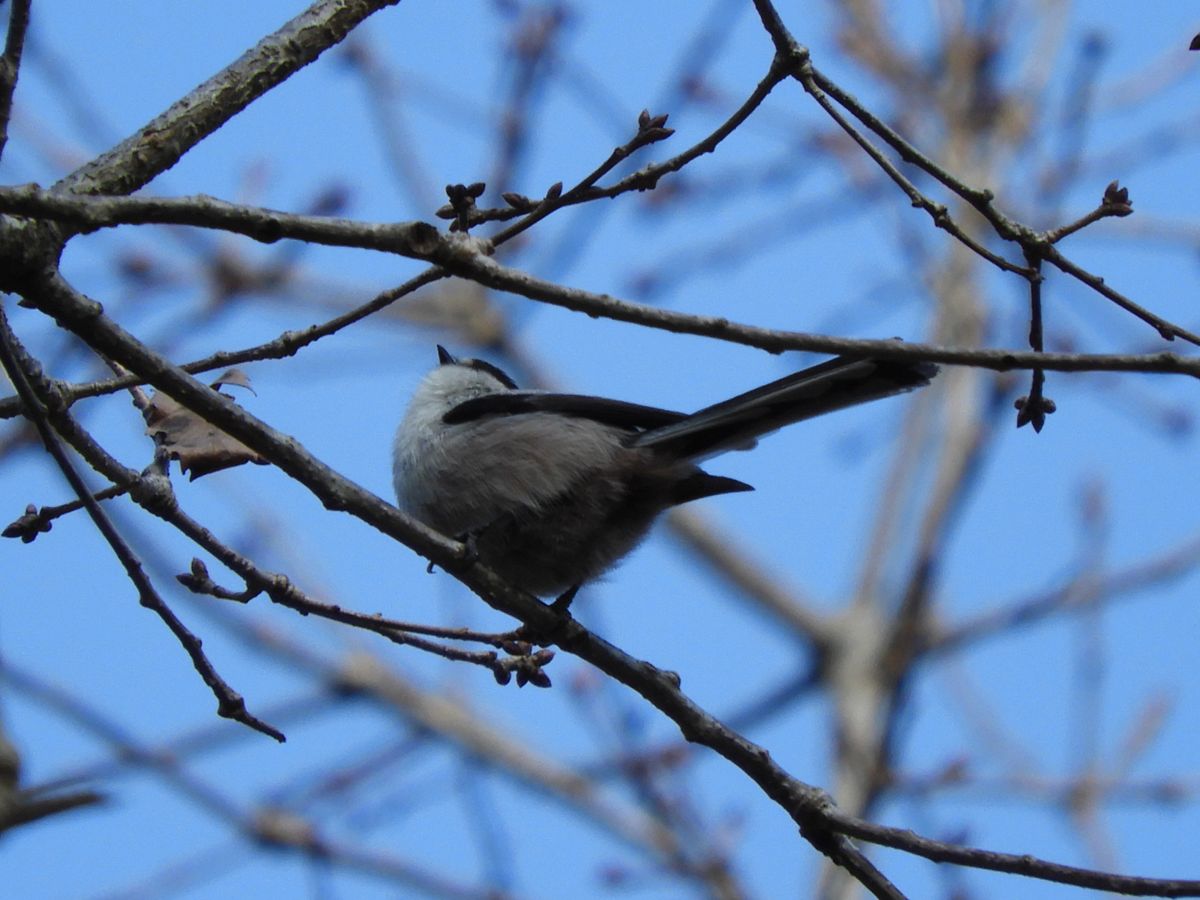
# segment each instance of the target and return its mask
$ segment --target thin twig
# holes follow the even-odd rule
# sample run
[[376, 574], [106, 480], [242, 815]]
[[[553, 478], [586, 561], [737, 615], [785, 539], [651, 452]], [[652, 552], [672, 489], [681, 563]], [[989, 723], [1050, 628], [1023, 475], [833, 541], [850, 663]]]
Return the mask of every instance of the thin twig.
[[505, 266], [486, 256], [461, 254], [443, 264], [455, 274], [491, 287], [594, 316], [629, 322], [675, 333], [701, 335], [775, 352], [794, 350], [894, 359], [917, 359], [1004, 371], [1039, 368], [1066, 371], [1117, 371], [1170, 372], [1200, 376], [1200, 359], [1167, 352], [1148, 354], [1097, 354], [1035, 353], [1027, 351], [956, 348], [891, 340], [862, 340], [764, 328], [733, 322], [723, 317], [692, 315], [563, 286]]
[[[1037, 367], [1032, 370], [1030, 393], [1015, 400], [1015, 407], [1018, 411], [1016, 422], [1018, 428], [1030, 423], [1035, 431], [1040, 433], [1048, 416], [1056, 411], [1056, 403], [1044, 395], [1045, 373], [1043, 368]], [[1029, 256], [1029, 262], [1036, 275], [1029, 279], [1030, 311], [1029, 345], [1035, 353], [1044, 353], [1044, 336], [1042, 294], [1043, 280], [1040, 257]]]
[[973, 238], [953, 219], [947, 207], [928, 198], [869, 140], [844, 117], [828, 99], [826, 92], [818, 82], [818, 75], [807, 60], [797, 69], [797, 76], [806, 90], [825, 111], [860, 147], [908, 197], [914, 207], [922, 209], [929, 214], [935, 226], [953, 236], [974, 252], [1000, 269], [1030, 278], [1030, 271], [1011, 262], [988, 249]]
[[[446, 658], [488, 668], [499, 683], [507, 683], [514, 671], [520, 684], [531, 683], [545, 688], [550, 681], [542, 670], [554, 656], [537, 650], [511, 636], [418, 626], [344, 609], [336, 605], [322, 603], [303, 593], [285, 576], [265, 571], [217, 539], [208, 529], [182, 511], [166, 474], [167, 460], [158, 452], [154, 465], [141, 475], [123, 466], [88, 435], [66, 410], [56, 413], [56, 428], [88, 463], [116, 483], [114, 487], [96, 494], [97, 499], [108, 493], [129, 493], [134, 501], [146, 511], [166, 521], [245, 580], [247, 587], [243, 592], [230, 592], [213, 582], [202, 562], [193, 559], [191, 572], [176, 578], [192, 591], [243, 603], [264, 592], [275, 602], [305, 615], [315, 615], [376, 633], [399, 645], [408, 646]], [[494, 652], [463, 651], [414, 636], [418, 632], [462, 640], [488, 643], [507, 652], [503, 658]], [[22, 534], [36, 534], [42, 518], [36, 510], [9, 527], [22, 526]]]
[[[1200, 336], [1158, 316], [1106, 285], [1103, 278], [1086, 271], [1068, 260], [1052, 246], [1054, 231], [1049, 237], [1007, 217], [995, 207], [992, 191], [969, 186], [925, 155], [843, 89], [813, 66], [806, 50], [798, 44], [788, 31], [769, 0], [754, 0], [762, 21], [776, 46], [776, 54], [791, 59], [792, 73], [826, 111], [905, 192], [915, 205], [926, 210], [938, 226], [944, 228], [949, 220], [944, 206], [928, 199], [900, 174], [887, 158], [830, 106], [823, 96], [827, 94], [891, 147], [903, 161], [918, 167], [968, 203], [988, 221], [1002, 239], [1018, 243], [1026, 255], [1047, 260], [1153, 327], [1168, 341], [1178, 337], [1200, 346]], [[987, 250], [959, 230], [946, 229], [958, 239], [998, 267], [1029, 278], [1031, 273], [1011, 264]]]
[[141, 605], [156, 613], [172, 632], [188, 654], [195, 668], [218, 700], [218, 714], [248, 726], [281, 742], [286, 739], [281, 732], [249, 713], [243, 698], [223, 680], [202, 650], [201, 641], [187, 628], [162, 599], [146, 574], [136, 554], [116, 529], [75, 468], [49, 423], [46, 408], [33, 386], [38, 376], [29, 370], [29, 360], [10, 328], [4, 309], [0, 305], [0, 361], [19, 395], [48, 452], [55, 461], [97, 528], [117, 557], [137, 591]]
[[31, 0], [12, 0], [10, 15], [3, 55], [0, 59], [0, 158], [6, 146], [11, 115], [13, 97], [19, 73], [25, 38], [29, 24]]
[[[181, 368], [190, 374], [199, 374], [248, 362], [289, 357], [318, 340], [331, 335], [383, 309], [420, 288], [448, 276], [445, 271], [437, 267], [431, 267], [400, 285], [382, 292], [369, 301], [317, 325], [300, 330], [289, 330], [264, 343], [233, 351], [219, 351], [203, 358], [182, 364]], [[145, 383], [135, 375], [126, 375], [116, 378], [80, 384], [56, 383], [56, 389], [67, 407], [80, 399], [105, 395]], [[20, 406], [12, 399], [0, 400], [0, 419], [20, 414]]]
[[[23, 515], [8, 525], [2, 532], [2, 536], [11, 538], [18, 537], [25, 543], [31, 543], [38, 534], [50, 531], [52, 522], [62, 516], [84, 508], [84, 503], [78, 499], [61, 505], [37, 507], [30, 503]], [[97, 492], [93, 495], [95, 500], [102, 501], [124, 495], [129, 490], [127, 485], [114, 485]]]
[[[1200, 375], [1200, 361], [1168, 353], [1127, 355], [1107, 354], [1040, 354], [1033, 352], [947, 348], [890, 341], [867, 341], [761, 328], [732, 322], [725, 318], [696, 316], [566, 287], [505, 266], [481, 252], [484, 248], [462, 236], [445, 236], [421, 222], [407, 225], [372, 224], [289, 214], [226, 203], [208, 198], [69, 198], [24, 187], [0, 191], [0, 211], [24, 212], [106, 225], [155, 221], [228, 228], [267, 240], [287, 236], [333, 245], [385, 250], [432, 260], [446, 272], [495, 288], [585, 313], [674, 332], [702, 335], [773, 351], [800, 350], [886, 358], [919, 359], [1001, 370], [1044, 368], [1048, 370], [1173, 372]], [[1032, 245], [1046, 260], [1086, 282], [1162, 329], [1162, 334], [1187, 334], [1103, 285], [1103, 280], [1075, 267], [1052, 246], [1039, 241]]]
[[838, 811], [831, 811], [830, 822], [843, 833], [858, 839], [904, 851], [941, 863], [951, 863], [968, 867], [1001, 872], [1057, 883], [1127, 895], [1165, 897], [1200, 897], [1200, 880], [1146, 878], [1109, 873], [1055, 863], [1025, 854], [1011, 854], [959, 846], [923, 837], [909, 830], [891, 828], [845, 816]]

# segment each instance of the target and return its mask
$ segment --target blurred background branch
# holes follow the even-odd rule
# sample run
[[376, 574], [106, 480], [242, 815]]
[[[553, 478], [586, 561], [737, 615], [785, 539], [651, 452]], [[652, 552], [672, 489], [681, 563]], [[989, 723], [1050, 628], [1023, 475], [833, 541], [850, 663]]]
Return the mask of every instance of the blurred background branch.
[[[1199, 827], [1193, 740], [1200, 694], [1185, 676], [1198, 619], [1193, 414], [1198, 319], [1189, 302], [1199, 241], [1188, 191], [1198, 143], [1186, 22], [1093, 4], [826, 0], [815, 17], [761, 0], [657, 5], [639, 16], [550, 0], [481, 0], [453, 12], [380, 2], [319, 2], [285, 26], [286, 4], [167, 16], [89, 8], [60, 17], [12, 0], [0, 84], [4, 184], [53, 183], [51, 191], [0, 187], [0, 248], [12, 335], [47, 375], [39, 404], [108, 483], [70, 503], [36, 440], [26, 399], [0, 397], [0, 464], [12, 540], [0, 545], [7, 586], [2, 623], [6, 849], [24, 895], [273, 891], [450, 896], [681, 894], [700, 896], [1067, 896], [1071, 890], [869, 850], [838, 832], [935, 858], [1099, 889], [1195, 895], [1194, 882], [1122, 879], [1105, 872], [1197, 876], [1186, 836]], [[509, 635], [515, 625], [386, 535], [326, 511], [276, 467], [236, 467], [168, 485], [140, 412], [111, 394], [161, 376], [112, 374], [113, 343], [93, 339], [100, 310], [133, 341], [192, 374], [251, 363], [256, 394], [236, 401], [350, 481], [386, 496], [389, 434], [436, 341], [498, 361], [524, 384], [598, 393], [694, 409], [801, 365], [737, 347], [922, 356], [947, 363], [934, 388], [894, 405], [806, 426], [719, 462], [761, 492], [680, 509], [640, 554], [577, 600], [577, 643], [729, 759], [767, 749], [764, 784], [808, 793], [792, 814], [826, 863], [733, 768], [688, 744], [642, 697], [564, 653], [545, 669], [549, 692], [497, 686], [508, 661], [534, 658]], [[217, 677], [290, 740], [283, 750], [205, 715], [211, 705], [166, 636], [143, 619], [78, 507], [99, 508]], [[72, 872], [33, 864], [68, 845], [106, 854]], [[457, 572], [448, 541], [418, 545]], [[28, 285], [54, 284], [73, 319]], [[494, 243], [491, 259], [440, 223]], [[320, 472], [321, 502], [347, 508]], [[460, 634], [485, 648], [450, 648]], [[817, 785], [838, 805], [819, 809]]]

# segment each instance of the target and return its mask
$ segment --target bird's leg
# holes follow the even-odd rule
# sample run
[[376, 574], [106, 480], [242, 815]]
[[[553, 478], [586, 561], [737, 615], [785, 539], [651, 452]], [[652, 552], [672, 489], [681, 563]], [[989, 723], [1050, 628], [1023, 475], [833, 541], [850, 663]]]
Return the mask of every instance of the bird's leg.
[[577, 583], [566, 590], [550, 604], [550, 609], [561, 615], [567, 613], [571, 604], [583, 583]]
[[558, 622], [548, 628], [535, 628], [527, 623], [520, 626], [512, 635], [515, 639], [542, 646], [549, 646], [556, 643], [561, 634], [562, 627], [570, 620], [569, 606], [583, 584], [574, 584], [546, 607], [559, 617]]

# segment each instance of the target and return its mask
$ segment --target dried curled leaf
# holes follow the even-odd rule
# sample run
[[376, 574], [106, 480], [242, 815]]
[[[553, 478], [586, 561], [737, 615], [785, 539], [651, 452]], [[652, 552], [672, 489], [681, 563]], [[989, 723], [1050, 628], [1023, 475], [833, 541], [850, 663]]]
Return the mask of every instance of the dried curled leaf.
[[216, 389], [226, 385], [242, 387], [251, 393], [257, 395], [253, 389], [249, 377], [243, 370], [236, 368], [230, 368], [223, 373], [211, 382], [210, 386]]
[[[268, 461], [259, 454], [161, 392], [156, 393], [144, 411], [146, 433], [162, 444], [172, 458], [178, 460], [182, 472], [189, 473], [190, 481], [213, 472], [250, 462], [264, 465]], [[229, 369], [210, 384], [215, 389], [227, 384], [253, 391], [248, 377], [240, 369]]]

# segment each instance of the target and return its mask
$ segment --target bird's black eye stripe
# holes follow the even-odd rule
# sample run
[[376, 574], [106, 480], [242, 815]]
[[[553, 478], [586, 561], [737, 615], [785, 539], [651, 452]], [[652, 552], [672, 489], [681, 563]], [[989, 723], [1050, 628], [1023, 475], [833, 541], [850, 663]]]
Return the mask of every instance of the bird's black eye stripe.
[[485, 361], [476, 359], [460, 361], [460, 364], [466, 365], [477, 370], [486, 372], [494, 377], [508, 388], [513, 389], [517, 389], [517, 385], [507, 374], [497, 367]]

